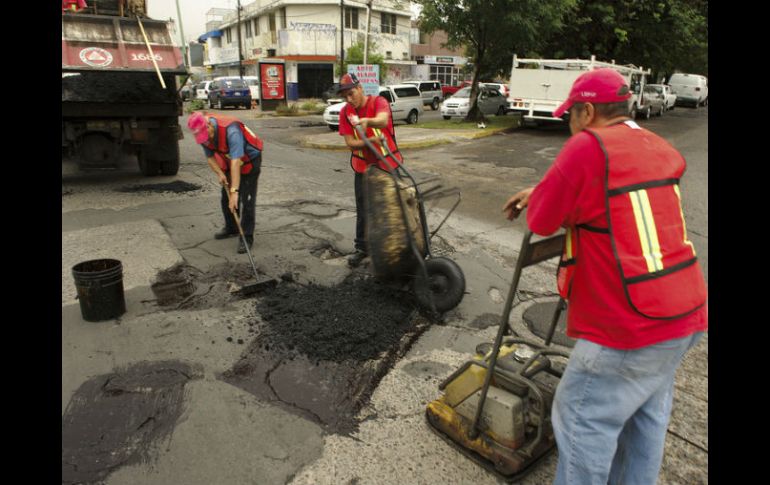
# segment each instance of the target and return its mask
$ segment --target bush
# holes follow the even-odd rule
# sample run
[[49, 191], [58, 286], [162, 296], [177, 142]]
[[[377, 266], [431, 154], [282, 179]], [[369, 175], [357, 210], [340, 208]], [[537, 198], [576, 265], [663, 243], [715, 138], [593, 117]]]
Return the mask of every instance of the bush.
[[205, 102], [204, 100], [196, 99], [192, 99], [186, 109], [187, 113], [192, 113], [193, 111], [205, 109], [206, 107]]
[[297, 115], [299, 110], [299, 109], [296, 103], [291, 104], [287, 106], [288, 105], [281, 104], [276, 108], [276, 112], [281, 115]]
[[304, 111], [309, 112], [313, 114], [322, 114], [325, 109], [325, 104], [320, 104], [314, 101], [307, 101], [300, 106], [301, 110]]

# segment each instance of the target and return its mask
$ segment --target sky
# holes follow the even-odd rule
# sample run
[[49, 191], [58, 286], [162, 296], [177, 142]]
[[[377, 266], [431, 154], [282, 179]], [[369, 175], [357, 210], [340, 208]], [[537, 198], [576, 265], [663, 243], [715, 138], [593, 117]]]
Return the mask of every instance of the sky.
[[[176, 3], [178, 2], [182, 17], [183, 27], [185, 37], [188, 42], [195, 40], [201, 35], [205, 33], [206, 13], [210, 8], [226, 8], [235, 10], [237, 4], [237, 0], [146, 0], [148, 11], [148, 16], [153, 19], [164, 20], [171, 18], [176, 22], [178, 22]], [[252, 3], [252, 0], [241, 0], [241, 5], [244, 6]], [[178, 41], [180, 34], [177, 30], [175, 42]]]

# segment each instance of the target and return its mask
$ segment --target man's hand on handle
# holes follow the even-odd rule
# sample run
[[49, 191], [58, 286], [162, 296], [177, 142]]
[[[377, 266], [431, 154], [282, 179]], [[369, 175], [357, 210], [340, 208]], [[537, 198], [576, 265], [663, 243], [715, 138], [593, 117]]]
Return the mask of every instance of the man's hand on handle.
[[534, 189], [534, 187], [530, 187], [517, 193], [510, 198], [503, 207], [502, 211], [506, 213], [506, 218], [511, 221], [517, 218], [523, 210], [528, 204], [530, 196]]

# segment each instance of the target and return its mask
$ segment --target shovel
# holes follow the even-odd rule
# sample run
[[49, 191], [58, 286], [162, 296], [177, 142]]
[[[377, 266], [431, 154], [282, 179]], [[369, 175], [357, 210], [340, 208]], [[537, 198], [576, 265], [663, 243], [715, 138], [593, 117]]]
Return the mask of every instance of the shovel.
[[265, 289], [275, 287], [277, 284], [277, 280], [273, 278], [265, 278], [261, 279], [258, 273], [250, 251], [250, 249], [241, 225], [239, 217], [233, 209], [231, 212], [234, 218], [239, 231], [242, 243], [243, 243], [250, 261], [257, 282], [252, 284], [246, 285], [236, 292], [245, 297]]

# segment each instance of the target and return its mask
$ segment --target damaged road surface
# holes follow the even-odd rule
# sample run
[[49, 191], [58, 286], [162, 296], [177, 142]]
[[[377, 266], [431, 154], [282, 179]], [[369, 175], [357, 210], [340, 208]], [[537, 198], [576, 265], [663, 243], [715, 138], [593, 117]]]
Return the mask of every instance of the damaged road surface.
[[143, 362], [108, 374], [95, 377], [82, 384], [71, 400], [62, 418], [62, 483], [67, 484], [99, 482], [117, 468], [129, 464], [152, 459], [150, 450], [153, 445], [169, 437], [183, 411], [185, 385], [191, 380], [202, 377], [202, 370], [180, 362], [162, 361], [153, 363]]
[[368, 400], [380, 380], [431, 323], [418, 313], [410, 296], [403, 292], [368, 279], [350, 277], [341, 284], [333, 287], [284, 283], [257, 300], [256, 307], [262, 321], [256, 337], [237, 363], [219, 378], [247, 391], [261, 399], [276, 403], [323, 426], [328, 432], [348, 434], [356, 429], [356, 414]]

